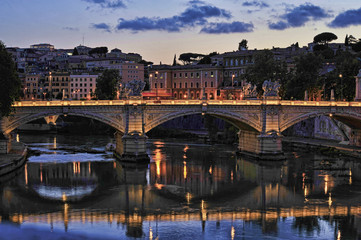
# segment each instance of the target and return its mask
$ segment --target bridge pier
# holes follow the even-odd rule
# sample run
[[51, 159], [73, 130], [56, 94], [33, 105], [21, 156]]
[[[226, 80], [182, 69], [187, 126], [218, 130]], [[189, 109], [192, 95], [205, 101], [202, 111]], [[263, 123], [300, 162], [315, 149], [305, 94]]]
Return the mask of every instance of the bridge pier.
[[148, 163], [150, 159], [146, 151], [146, 146], [147, 136], [145, 135], [144, 124], [145, 126], [144, 115], [144, 106], [142, 105], [133, 104], [133, 105], [127, 105], [123, 115], [124, 116], [125, 130], [124, 135], [118, 131], [115, 136], [116, 140], [116, 148], [115, 155], [122, 161], [137, 163]]
[[282, 135], [274, 131], [267, 133], [261, 133], [253, 131], [240, 130], [238, 134], [239, 138], [239, 149], [241, 154], [247, 155], [255, 158], [267, 160], [279, 160], [284, 159], [284, 156], [282, 148]]

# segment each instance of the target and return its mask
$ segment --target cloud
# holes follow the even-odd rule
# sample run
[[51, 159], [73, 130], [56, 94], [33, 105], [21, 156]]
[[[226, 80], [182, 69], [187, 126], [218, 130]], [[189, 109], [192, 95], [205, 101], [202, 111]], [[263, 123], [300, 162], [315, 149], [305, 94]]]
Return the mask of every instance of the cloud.
[[63, 27], [63, 30], [74, 31], [79, 31], [79, 28], [73, 27]]
[[270, 6], [265, 2], [261, 1], [260, 1], [246, 1], [242, 3], [242, 6], [247, 7], [253, 7], [266, 8]]
[[108, 24], [104, 23], [100, 23], [98, 24], [91, 24], [91, 28], [105, 31], [110, 33], [111, 31], [111, 26]]
[[157, 30], [171, 32], [179, 32], [181, 29], [198, 26], [202, 26], [208, 23], [208, 19], [217, 17], [218, 18], [228, 19], [232, 17], [231, 13], [228, 11], [214, 6], [208, 5], [201, 1], [189, 1], [190, 6], [185, 9], [181, 14], [172, 17], [166, 18], [161, 18], [155, 17], [151, 18], [145, 17], [139, 17], [132, 20], [126, 20], [120, 17], [118, 24], [116, 28], [119, 30], [131, 30], [136, 32], [140, 31]]
[[81, 1], [87, 2], [93, 4], [95, 4], [101, 7], [102, 8], [106, 8], [115, 9], [120, 8], [124, 8], [127, 6], [124, 4], [124, 0], [83, 0]]
[[280, 17], [282, 20], [276, 23], [269, 23], [268, 25], [270, 29], [274, 29], [281, 30], [288, 28], [295, 27], [302, 27], [308, 22], [312, 20], [319, 20], [324, 18], [331, 17], [330, 16], [325, 10], [318, 6], [316, 6], [310, 3], [306, 3], [304, 4], [299, 6], [292, 9], [287, 9], [285, 14]]
[[328, 26], [334, 28], [342, 28], [354, 25], [361, 25], [361, 8], [360, 8], [356, 10], [348, 10], [344, 12], [339, 14]]
[[234, 33], [238, 33], [253, 32], [254, 27], [252, 23], [247, 23], [236, 21], [235, 21], [231, 23], [213, 23], [208, 25], [210, 26], [203, 27], [201, 30], [202, 33], [217, 34], [221, 34], [221, 33], [225, 34]]
[[269, 25], [268, 25], [270, 29], [277, 30], [283, 30], [289, 27], [288, 23], [287, 23], [283, 21], [280, 21], [276, 23], [269, 23]]

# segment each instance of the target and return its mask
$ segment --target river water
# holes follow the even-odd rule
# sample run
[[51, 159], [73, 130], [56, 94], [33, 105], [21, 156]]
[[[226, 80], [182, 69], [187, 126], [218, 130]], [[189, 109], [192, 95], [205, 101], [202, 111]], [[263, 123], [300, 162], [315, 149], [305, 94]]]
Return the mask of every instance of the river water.
[[[0, 239], [194, 239], [359, 239], [361, 235], [361, 165], [358, 160], [338, 157], [332, 157], [302, 152], [287, 152], [287, 161], [271, 162], [259, 162], [235, 155], [236, 147], [229, 145], [208, 145], [201, 143], [178, 140], [149, 140], [148, 153], [151, 159], [150, 164], [139, 166], [121, 163], [112, 158], [111, 153], [104, 151], [106, 144], [112, 141], [109, 136], [33, 135], [20, 134], [17, 139], [28, 144], [31, 149], [37, 151], [36, 155], [30, 156], [26, 164], [12, 180], [0, 180]], [[86, 153], [85, 150], [93, 149], [93, 153]]]

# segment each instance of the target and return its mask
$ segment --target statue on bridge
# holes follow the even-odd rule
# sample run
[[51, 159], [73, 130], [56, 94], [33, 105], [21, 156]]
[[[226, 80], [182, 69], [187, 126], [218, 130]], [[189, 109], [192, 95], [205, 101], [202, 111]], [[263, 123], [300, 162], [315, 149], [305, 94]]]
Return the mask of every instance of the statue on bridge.
[[141, 94], [145, 86], [145, 82], [140, 80], [131, 80], [133, 81], [128, 82], [125, 87], [125, 94], [127, 98], [130, 97], [140, 97], [143, 95]]
[[247, 83], [243, 88], [244, 97], [247, 99], [248, 98], [257, 98], [257, 86], [255, 85], [250, 84], [252, 83]]
[[281, 86], [278, 81], [274, 82], [271, 81], [271, 80], [265, 80], [262, 86], [262, 90], [263, 88], [264, 92], [263, 96], [266, 97], [278, 97], [279, 91], [280, 86]]

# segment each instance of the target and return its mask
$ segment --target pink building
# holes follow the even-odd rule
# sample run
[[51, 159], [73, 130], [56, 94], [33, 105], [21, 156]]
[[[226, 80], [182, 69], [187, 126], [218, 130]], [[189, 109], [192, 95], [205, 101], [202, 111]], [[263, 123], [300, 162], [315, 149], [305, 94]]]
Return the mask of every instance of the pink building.
[[70, 87], [71, 99], [83, 99], [90, 100], [95, 92], [98, 75], [80, 74], [82, 75], [70, 75], [71, 80]]
[[122, 82], [122, 83], [126, 84], [127, 83], [130, 81], [135, 80], [139, 80], [144, 81], [144, 65], [142, 64], [127, 62], [126, 62], [122, 64], [121, 72]]
[[203, 97], [206, 99], [217, 99], [219, 94], [218, 94], [217, 90], [221, 85], [223, 81], [222, 71], [221, 67], [204, 64], [205, 65], [166, 66], [165, 65], [159, 66], [154, 66], [149, 71], [149, 77], [150, 91], [144, 93], [143, 97], [153, 98], [157, 98], [157, 99], [170, 97], [174, 99], [202, 99]]

